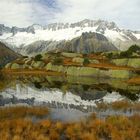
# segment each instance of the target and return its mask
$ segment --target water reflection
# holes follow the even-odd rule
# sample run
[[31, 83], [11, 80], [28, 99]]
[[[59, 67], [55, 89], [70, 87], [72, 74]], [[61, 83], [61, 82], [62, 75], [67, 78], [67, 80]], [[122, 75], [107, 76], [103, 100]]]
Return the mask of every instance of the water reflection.
[[53, 117], [55, 119], [60, 119], [67, 120], [72, 119], [73, 121], [75, 115], [78, 115], [75, 118], [80, 118], [80, 116], [84, 117], [89, 115], [90, 113], [94, 112], [98, 113], [98, 116], [102, 118], [102, 117], [113, 114], [120, 114], [131, 115], [132, 112], [112, 111], [109, 110], [97, 112], [96, 103], [101, 102], [112, 102], [126, 99], [124, 100], [138, 101], [140, 93], [140, 86], [136, 85], [129, 85], [124, 81], [117, 80], [113, 79], [98, 79], [87, 77], [66, 77], [44, 76], [21, 76], [11, 77], [1, 78], [1, 83], [6, 86], [2, 86], [0, 94], [0, 106], [10, 105], [25, 104], [33, 106], [38, 105], [46, 106], [52, 109]]

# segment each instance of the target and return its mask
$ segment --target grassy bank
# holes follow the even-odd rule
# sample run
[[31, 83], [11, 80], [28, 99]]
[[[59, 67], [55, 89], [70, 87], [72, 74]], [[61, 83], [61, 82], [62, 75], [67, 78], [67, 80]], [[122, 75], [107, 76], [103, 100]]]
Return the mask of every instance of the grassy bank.
[[[18, 107], [16, 108], [12, 108], [0, 109], [0, 114], [3, 114], [4, 117], [0, 117], [0, 139], [3, 140], [139, 140], [140, 138], [140, 115], [136, 114], [130, 117], [118, 116], [110, 116], [103, 120], [98, 119], [95, 114], [91, 115], [88, 119], [84, 121], [74, 122], [70, 122], [66, 123], [58, 121], [53, 121], [49, 119], [42, 120], [35, 122], [33, 122], [31, 118], [26, 118], [26, 116], [30, 115], [41, 116], [49, 112], [47, 111], [49, 110], [42, 108], [28, 108], [22, 107]], [[12, 118], [10, 116], [11, 114]]]

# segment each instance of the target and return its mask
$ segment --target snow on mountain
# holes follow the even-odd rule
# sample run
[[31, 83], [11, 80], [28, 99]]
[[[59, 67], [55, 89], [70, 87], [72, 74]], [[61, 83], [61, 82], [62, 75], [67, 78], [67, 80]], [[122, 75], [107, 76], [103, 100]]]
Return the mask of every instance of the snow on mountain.
[[89, 20], [87, 19], [76, 23], [58, 23], [50, 24], [46, 26], [43, 26], [35, 24], [26, 28], [22, 28], [14, 27], [10, 28], [3, 25], [0, 26], [0, 39], [1, 41], [6, 43], [15, 48], [18, 48], [26, 46], [37, 41], [55, 41], [70, 40], [77, 37], [81, 36], [83, 32], [96, 32], [102, 34], [108, 38], [112, 43], [116, 45], [117, 44], [113, 42], [120, 41], [124, 42], [127, 41], [135, 41], [140, 39], [140, 32], [136, 31], [126, 30], [120, 30], [114, 22], [109, 22], [101, 20]]

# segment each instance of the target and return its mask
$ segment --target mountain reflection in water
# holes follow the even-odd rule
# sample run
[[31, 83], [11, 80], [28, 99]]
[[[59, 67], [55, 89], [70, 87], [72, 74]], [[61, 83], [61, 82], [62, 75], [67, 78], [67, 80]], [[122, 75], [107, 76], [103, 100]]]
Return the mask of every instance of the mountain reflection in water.
[[[47, 77], [41, 76], [20, 76], [16, 77], [12, 77], [4, 79], [6, 82], [5, 87], [2, 88], [0, 94], [0, 106], [11, 105], [24, 104], [32, 106], [37, 105], [42, 105], [46, 106], [52, 110], [52, 118], [56, 119], [69, 120], [73, 120], [87, 116], [92, 112], [96, 112], [101, 117], [113, 114], [120, 114], [124, 113], [127, 115], [131, 115], [132, 112], [127, 112], [113, 111], [107, 110], [99, 113], [96, 107], [96, 103], [101, 102], [110, 103], [116, 101], [124, 100], [139, 101], [140, 86], [136, 85], [127, 85], [127, 83], [123, 81], [110, 79], [98, 79], [87, 77], [63, 77], [45, 76]], [[3, 84], [2, 80], [1, 81]]]

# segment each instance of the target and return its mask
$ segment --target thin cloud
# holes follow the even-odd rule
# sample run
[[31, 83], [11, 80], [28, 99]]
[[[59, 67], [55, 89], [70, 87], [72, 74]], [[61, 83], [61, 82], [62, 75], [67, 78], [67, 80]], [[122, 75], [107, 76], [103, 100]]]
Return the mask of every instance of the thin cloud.
[[115, 1], [111, 0], [0, 0], [0, 23], [3, 23], [10, 26], [14, 25], [16, 26], [23, 27], [28, 26], [35, 23], [42, 24], [44, 25], [53, 22], [74, 22], [89, 18], [90, 19], [102, 19], [116, 22], [120, 27], [134, 29], [140, 29], [140, 15], [139, 17], [140, 10], [139, 5], [140, 7], [140, 1], [138, 0], [119, 0]]

